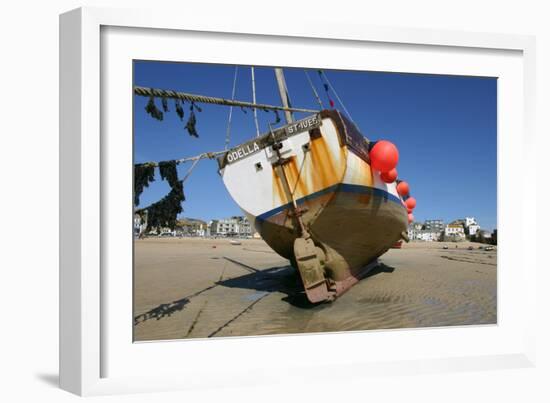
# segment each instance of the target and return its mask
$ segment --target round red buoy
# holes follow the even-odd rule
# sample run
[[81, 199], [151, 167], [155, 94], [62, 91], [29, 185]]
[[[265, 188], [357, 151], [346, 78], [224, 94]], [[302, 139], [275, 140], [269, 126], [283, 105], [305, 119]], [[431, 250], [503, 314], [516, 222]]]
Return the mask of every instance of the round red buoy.
[[414, 221], [414, 217], [412, 213], [409, 213], [408, 216], [408, 222], [411, 223]]
[[377, 142], [371, 150], [369, 154], [371, 162], [371, 166], [376, 170], [383, 172], [389, 172], [397, 166], [399, 158], [399, 153], [397, 148], [394, 144], [386, 140], [382, 140]]
[[413, 209], [407, 207], [407, 211], [408, 213], [412, 213]]
[[398, 174], [396, 169], [395, 168], [387, 172], [382, 172], [381, 175], [381, 179], [386, 183], [393, 183], [397, 178]]
[[414, 209], [416, 206], [416, 201], [414, 197], [409, 197], [405, 202], [407, 207], [411, 209]]
[[401, 181], [397, 186], [397, 190], [399, 194], [403, 197], [408, 195], [410, 190], [407, 182]]

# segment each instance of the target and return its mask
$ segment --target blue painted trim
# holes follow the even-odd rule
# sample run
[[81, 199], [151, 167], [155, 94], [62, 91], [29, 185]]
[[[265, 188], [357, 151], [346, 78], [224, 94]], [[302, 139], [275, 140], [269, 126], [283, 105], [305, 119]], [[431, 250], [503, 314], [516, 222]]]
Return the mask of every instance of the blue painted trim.
[[[389, 193], [384, 190], [368, 186], [340, 183], [341, 184], [334, 185], [296, 200], [297, 204], [300, 204], [308, 200], [317, 198], [328, 193], [337, 192], [363, 194], [368, 194], [379, 197], [387, 201], [391, 201], [397, 203], [402, 206], [401, 201], [399, 198]], [[286, 204], [257, 216], [257, 219], [264, 220], [290, 207], [291, 203]]]

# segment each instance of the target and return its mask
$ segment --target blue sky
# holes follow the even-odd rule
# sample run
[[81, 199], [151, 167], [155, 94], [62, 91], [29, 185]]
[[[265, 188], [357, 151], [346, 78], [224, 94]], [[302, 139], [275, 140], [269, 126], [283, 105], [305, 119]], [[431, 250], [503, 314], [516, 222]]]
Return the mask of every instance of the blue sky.
[[[326, 74], [363, 134], [371, 140], [386, 139], [396, 144], [400, 152], [399, 177], [409, 183], [417, 204], [414, 214], [417, 221], [440, 218], [447, 222], [467, 216], [475, 216], [482, 227], [491, 230], [496, 228], [496, 155], [497, 79], [491, 78], [326, 70]], [[209, 151], [223, 150], [229, 110], [226, 106], [200, 104], [202, 112], [197, 114], [198, 139], [189, 136], [184, 127], [189, 115], [189, 104], [185, 105], [185, 117], [182, 123], [176, 114], [173, 102], [169, 102], [170, 111], [160, 123], [145, 112], [147, 98], [134, 95], [134, 158], [136, 163], [141, 162], [176, 159]], [[134, 65], [134, 85], [152, 87], [230, 98], [235, 67], [230, 65], [218, 65], [138, 61]], [[217, 171], [216, 160], [204, 160], [199, 163], [185, 185], [184, 216], [206, 220], [241, 214], [240, 210], [228, 194]], [[295, 107], [319, 109], [303, 70], [288, 68], [285, 74], [292, 102]], [[255, 67], [257, 103], [280, 104], [272, 68]], [[230, 147], [254, 137], [255, 129], [252, 112], [243, 113], [239, 108], [234, 108]], [[250, 67], [241, 66], [238, 70], [236, 99], [251, 101], [252, 97]], [[169, 191], [168, 185], [156, 175], [158, 179], [141, 195], [141, 208], [156, 201]], [[329, 103], [316, 71], [311, 69], [309, 73], [326, 108]], [[266, 132], [268, 123], [276, 121], [274, 114], [258, 111], [261, 132]], [[189, 165], [179, 165], [178, 170], [182, 178]]]

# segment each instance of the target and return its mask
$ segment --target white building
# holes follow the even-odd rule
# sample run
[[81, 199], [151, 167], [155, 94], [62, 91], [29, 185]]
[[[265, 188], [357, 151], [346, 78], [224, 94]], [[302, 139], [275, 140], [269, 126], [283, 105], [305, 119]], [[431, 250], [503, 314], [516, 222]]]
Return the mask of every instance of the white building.
[[465, 217], [464, 222], [464, 226], [466, 230], [467, 235], [471, 236], [476, 234], [480, 229], [480, 226], [479, 226], [475, 217]]
[[428, 230], [423, 230], [418, 233], [417, 238], [419, 240], [429, 242], [436, 242], [440, 240], [441, 236], [441, 232]]
[[134, 214], [134, 221], [133, 219], [134, 227], [134, 237], [138, 237], [142, 235], [146, 229], [147, 225], [146, 219], [142, 219], [142, 218], [138, 213]]
[[480, 230], [480, 226], [476, 224], [472, 224], [467, 227], [469, 237], [470, 236], [476, 235], [479, 230]]
[[234, 216], [232, 217], [218, 220], [214, 220], [210, 221], [209, 226], [210, 236], [231, 236], [248, 237], [252, 236], [252, 231], [251, 226], [247, 218], [242, 216]]
[[461, 224], [448, 224], [445, 228], [445, 237], [460, 238], [465, 238], [464, 226]]

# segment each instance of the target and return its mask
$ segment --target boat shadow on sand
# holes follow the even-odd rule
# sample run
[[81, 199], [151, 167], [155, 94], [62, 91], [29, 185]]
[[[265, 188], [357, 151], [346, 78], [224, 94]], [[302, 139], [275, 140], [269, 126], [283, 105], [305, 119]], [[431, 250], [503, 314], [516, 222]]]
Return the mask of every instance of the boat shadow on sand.
[[[241, 267], [249, 272], [248, 274], [216, 282], [210, 286], [180, 299], [168, 303], [162, 304], [142, 314], [137, 315], [134, 319], [134, 326], [151, 319], [159, 320], [183, 310], [193, 297], [197, 296], [215, 287], [221, 286], [230, 288], [249, 289], [265, 295], [276, 292], [286, 294], [282, 300], [293, 306], [303, 309], [310, 309], [322, 307], [325, 303], [313, 304], [308, 301], [301, 282], [296, 270], [291, 265], [274, 267], [262, 270], [257, 269], [235, 260], [225, 257], [223, 258]], [[381, 273], [391, 273], [396, 269], [381, 263], [366, 274], [363, 278], [363, 280]]]
[[[303, 288], [302, 283], [296, 270], [292, 266], [288, 266], [268, 268], [264, 270], [252, 272], [249, 274], [221, 281], [218, 284], [225, 287], [255, 290], [258, 292], [270, 293], [277, 292], [285, 294], [282, 300], [296, 307], [304, 309], [310, 309], [322, 306], [329, 306], [325, 303], [313, 304], [309, 302]], [[381, 273], [391, 273], [396, 269], [381, 263], [365, 275], [362, 279], [363, 280]]]

